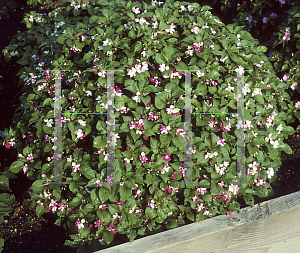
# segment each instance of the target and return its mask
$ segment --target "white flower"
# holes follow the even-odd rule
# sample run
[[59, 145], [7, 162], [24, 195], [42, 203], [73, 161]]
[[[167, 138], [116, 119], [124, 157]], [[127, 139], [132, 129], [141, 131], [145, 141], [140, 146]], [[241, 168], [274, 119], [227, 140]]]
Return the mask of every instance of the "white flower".
[[228, 88], [224, 89], [230, 91], [232, 90], [233, 92], [234, 88], [235, 87], [231, 87], [230, 84], [230, 83], [228, 83]]
[[85, 121], [81, 120], [78, 120], [78, 123], [83, 126], [87, 125], [86, 124]]
[[198, 73], [196, 73], [198, 77], [201, 77], [205, 75], [206, 74], [199, 71], [196, 72]]
[[237, 129], [239, 129], [243, 127], [243, 125], [242, 120], [238, 120], [238, 124], [236, 125]]
[[188, 5], [188, 11], [190, 12], [194, 11], [193, 10], [194, 5]]
[[107, 39], [103, 42], [103, 46], [111, 45], [111, 42]]
[[164, 65], [166, 64], [160, 64], [162, 65], [158, 65], [160, 66], [159, 69], [162, 73], [163, 72], [166, 70], [169, 70], [169, 66]]
[[225, 62], [226, 60], [227, 58], [228, 60], [228, 57], [224, 57], [226, 58], [220, 59], [220, 61]]
[[273, 177], [274, 175], [274, 169], [271, 167], [270, 167], [267, 172], [268, 176], [269, 179]]
[[136, 74], [136, 69], [134, 68], [126, 70], [129, 72], [127, 74], [131, 77], [135, 76]]
[[139, 14], [140, 12], [139, 8], [133, 7], [132, 10], [135, 14]]
[[239, 75], [242, 75], [244, 72], [244, 68], [241, 66], [238, 66], [240, 67], [235, 69], [235, 70], [238, 74], [239, 72]]
[[198, 34], [199, 30], [199, 28], [197, 27], [193, 27], [195, 28], [191, 29], [191, 32], [195, 32], [193, 33]]
[[261, 89], [259, 88], [254, 88], [254, 92], [252, 94], [253, 98], [255, 95], [261, 94]]
[[279, 145], [279, 144], [278, 140], [274, 141], [270, 141], [270, 143], [274, 146], [272, 147], [276, 149]]
[[283, 130], [282, 124], [280, 124], [277, 128], [276, 130], [280, 132], [279, 133]]
[[235, 184], [231, 184], [229, 187], [229, 192], [233, 192], [235, 196], [238, 192], [239, 187]]

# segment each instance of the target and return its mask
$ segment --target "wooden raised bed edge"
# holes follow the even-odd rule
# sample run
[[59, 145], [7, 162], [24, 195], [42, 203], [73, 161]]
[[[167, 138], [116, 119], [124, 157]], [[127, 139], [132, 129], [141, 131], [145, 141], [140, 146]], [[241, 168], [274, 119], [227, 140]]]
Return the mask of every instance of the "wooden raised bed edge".
[[250, 222], [262, 219], [295, 207], [300, 206], [300, 191], [298, 191], [287, 195], [270, 200], [261, 203], [255, 204], [253, 208], [250, 206], [242, 209], [238, 212], [234, 211], [231, 216], [225, 215], [221, 215], [199, 222], [197, 222], [172, 229], [142, 238], [135, 240], [132, 242], [125, 243], [112, 247], [94, 252], [95, 253], [131, 253], [148, 252], [161, 249], [162, 248], [180, 243], [202, 236], [208, 235], [214, 233]]

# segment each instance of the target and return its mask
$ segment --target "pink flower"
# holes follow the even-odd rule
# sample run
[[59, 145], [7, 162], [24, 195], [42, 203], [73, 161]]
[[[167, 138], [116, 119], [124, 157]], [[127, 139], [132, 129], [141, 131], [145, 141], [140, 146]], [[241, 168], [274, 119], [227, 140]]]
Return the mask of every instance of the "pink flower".
[[180, 60], [181, 62], [181, 57], [178, 57], [176, 60], [179, 62]]
[[228, 214], [226, 214], [231, 216], [233, 211], [228, 211]]
[[82, 41], [85, 41], [87, 37], [87, 35], [82, 35]]
[[6, 148], [6, 149], [10, 149], [10, 144], [6, 141], [5, 140], [5, 144], [4, 144]]
[[125, 206], [123, 204], [123, 201], [118, 202], [117, 200], [116, 203], [116, 204], [121, 206]]
[[164, 154], [166, 155], [162, 157], [162, 160], [170, 161], [171, 160], [170, 156], [172, 155], [169, 154]]
[[300, 101], [298, 101], [295, 105], [295, 107], [300, 109]]
[[93, 224], [90, 224], [89, 227], [89, 229], [93, 229]]
[[143, 156], [141, 157], [140, 158], [141, 162], [143, 163], [147, 162], [148, 158], [144, 156]]
[[172, 174], [171, 178], [174, 179], [176, 179], [176, 173]]
[[62, 201], [59, 205], [58, 203], [59, 208], [58, 209], [62, 211], [63, 211], [65, 207], [63, 202]]
[[105, 204], [102, 205], [101, 206], [100, 204], [99, 209], [102, 209], [102, 207], [105, 211], [107, 209], [107, 205]]
[[143, 139], [146, 140], [148, 139], [148, 136], [143, 136]]
[[29, 137], [29, 143], [33, 143], [33, 137]]
[[108, 228], [108, 231], [111, 231], [113, 234], [117, 234], [116, 230], [112, 229], [113, 228]]
[[100, 218], [99, 221], [95, 221], [95, 223], [94, 221], [95, 227], [103, 226], [102, 222], [101, 224], [102, 220]]

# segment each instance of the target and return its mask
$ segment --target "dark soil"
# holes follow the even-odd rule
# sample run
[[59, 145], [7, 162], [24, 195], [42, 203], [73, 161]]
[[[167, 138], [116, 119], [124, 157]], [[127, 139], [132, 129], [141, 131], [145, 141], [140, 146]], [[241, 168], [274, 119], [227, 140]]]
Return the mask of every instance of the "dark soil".
[[[10, 217], [5, 217], [5, 222], [0, 226], [5, 242], [3, 253], [41, 253], [51, 252], [60, 253], [75, 253], [76, 249], [63, 246], [65, 240], [68, 239], [65, 230], [61, 227], [54, 225], [56, 219], [50, 216], [45, 215], [38, 219], [34, 213], [29, 207], [31, 201], [26, 192], [31, 183], [21, 172], [19, 178], [10, 180], [10, 186], [16, 196], [16, 200], [12, 207], [16, 208]], [[255, 203], [289, 194], [300, 190], [300, 133], [298, 131], [285, 142], [293, 149], [293, 154], [289, 155], [283, 153], [281, 158], [282, 165], [277, 174], [277, 181], [272, 186], [274, 191], [274, 195], [264, 199], [255, 198]], [[5, 63], [1, 54], [1, 61], [0, 76], [0, 100], [1, 106], [0, 121], [1, 123], [0, 130], [3, 130], [11, 125], [12, 118], [19, 103], [19, 98], [22, 93], [22, 86], [18, 85], [18, 81], [15, 76], [19, 69], [16, 62]], [[25, 25], [19, 23], [23, 18], [23, 14], [32, 10], [40, 11], [42, 7], [32, 8], [27, 7], [26, 0], [10, 0], [0, 2], [0, 51], [9, 44], [12, 37], [18, 30], [22, 31], [26, 30]], [[6, 149], [0, 142], [0, 171], [7, 167], [13, 162], [11, 150]], [[117, 235], [115, 241], [110, 246], [112, 246], [129, 241], [126, 236], [121, 235]], [[296, 129], [299, 124], [297, 119], [291, 126]], [[241, 207], [246, 207], [245, 203], [241, 200]], [[186, 219], [186, 225], [192, 222]], [[62, 1], [52, 1], [56, 4]], [[1, 90], [1, 82], [3, 86]]]

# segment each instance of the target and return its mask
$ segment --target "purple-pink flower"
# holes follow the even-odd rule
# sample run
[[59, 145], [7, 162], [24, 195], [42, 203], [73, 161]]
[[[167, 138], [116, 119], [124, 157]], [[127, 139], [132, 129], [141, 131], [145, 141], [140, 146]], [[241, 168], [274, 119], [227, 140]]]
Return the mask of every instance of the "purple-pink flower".
[[290, 40], [290, 36], [289, 32], [285, 32], [283, 37], [282, 40]]
[[268, 18], [267, 17], [263, 17], [263, 23], [267, 23], [268, 22]]
[[297, 83], [293, 83], [290, 88], [293, 90], [295, 90], [297, 85], [299, 84]]

